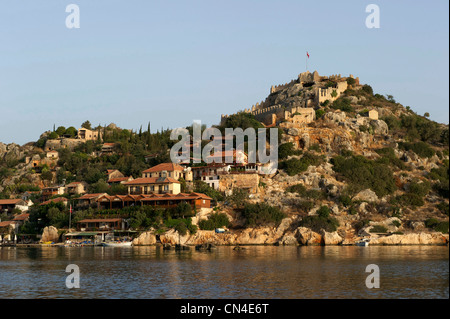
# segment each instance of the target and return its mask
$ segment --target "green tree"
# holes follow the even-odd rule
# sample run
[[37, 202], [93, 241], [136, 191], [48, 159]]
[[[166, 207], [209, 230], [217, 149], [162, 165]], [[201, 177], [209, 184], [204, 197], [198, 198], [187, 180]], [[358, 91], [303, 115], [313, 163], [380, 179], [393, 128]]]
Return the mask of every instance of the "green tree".
[[83, 128], [87, 129], [92, 130], [91, 124], [89, 120], [88, 120], [84, 122], [83, 122], [81, 126]]
[[63, 126], [59, 126], [56, 130], [55, 132], [60, 136], [61, 136], [66, 132], [66, 128]]

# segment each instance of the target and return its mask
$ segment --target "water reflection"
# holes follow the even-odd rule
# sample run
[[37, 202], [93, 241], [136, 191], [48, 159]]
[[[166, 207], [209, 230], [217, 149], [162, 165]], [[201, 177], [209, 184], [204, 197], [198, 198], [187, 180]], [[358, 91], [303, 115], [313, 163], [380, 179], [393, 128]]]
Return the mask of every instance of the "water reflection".
[[[0, 249], [0, 292], [3, 298], [449, 298], [448, 247], [424, 246], [400, 246], [386, 247], [380, 246], [358, 247], [353, 246], [301, 247], [247, 246], [245, 250], [234, 251], [232, 247], [221, 247], [209, 252], [164, 250], [160, 247], [141, 247], [121, 248], [99, 247], [63, 247], [22, 248], [4, 247]], [[78, 264], [81, 274], [81, 289], [66, 289], [65, 284], [66, 274], [65, 269], [68, 264]], [[365, 280], [368, 274], [364, 270], [368, 264], [378, 264], [381, 274], [381, 289], [366, 289]]]

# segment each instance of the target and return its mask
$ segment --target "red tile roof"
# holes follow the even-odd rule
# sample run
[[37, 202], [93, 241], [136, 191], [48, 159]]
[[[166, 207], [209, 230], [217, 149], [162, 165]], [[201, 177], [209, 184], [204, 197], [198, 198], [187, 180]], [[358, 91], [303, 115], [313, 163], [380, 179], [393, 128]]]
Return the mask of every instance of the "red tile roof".
[[152, 184], [171, 183], [177, 183], [179, 184], [180, 182], [173, 178], [169, 177], [149, 177], [147, 178], [138, 178], [128, 182], [122, 183], [125, 185], [139, 185]]
[[3, 221], [5, 222], [0, 222], [0, 227], [4, 227], [8, 226], [12, 224], [14, 224], [17, 222], [13, 221]]
[[51, 199], [44, 202], [39, 205], [42, 206], [47, 205], [51, 203], [67, 202], [68, 200], [67, 198], [63, 197], [56, 197], [58, 198]]
[[142, 201], [146, 201], [167, 200], [183, 200], [202, 199], [211, 200], [213, 199], [206, 195], [205, 194], [192, 192], [193, 193], [180, 193], [176, 195], [172, 194], [161, 194], [143, 195], [146, 196], [140, 200]]
[[177, 164], [171, 163], [162, 163], [160, 164], [143, 171], [143, 173], [148, 173], [166, 171], [173, 171], [177, 170], [179, 171], [183, 171], [184, 169], [183, 167]]
[[105, 193], [96, 193], [92, 194], [86, 194], [78, 198], [79, 199], [91, 199], [96, 197], [100, 197], [102, 195], [108, 195]]
[[24, 200], [20, 199], [0, 199], [0, 205], [15, 205], [20, 202]]
[[31, 214], [25, 213], [18, 215], [13, 218], [13, 221], [22, 221], [26, 220], [29, 216]]
[[113, 178], [108, 180], [107, 182], [110, 183], [116, 182], [127, 181], [131, 178], [129, 177], [121, 177], [119, 178]]

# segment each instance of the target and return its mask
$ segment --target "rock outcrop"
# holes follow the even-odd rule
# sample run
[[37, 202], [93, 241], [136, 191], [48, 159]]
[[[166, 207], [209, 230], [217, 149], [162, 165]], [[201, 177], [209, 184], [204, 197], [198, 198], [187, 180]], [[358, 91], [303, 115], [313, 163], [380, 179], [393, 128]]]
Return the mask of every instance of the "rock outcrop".
[[43, 229], [42, 237], [41, 238], [41, 242], [58, 242], [59, 240], [59, 236], [57, 228], [56, 228], [53, 226], [48, 226]]
[[156, 235], [151, 231], [147, 231], [140, 234], [139, 237], [135, 238], [132, 243], [135, 246], [142, 246], [155, 245], [157, 241], [156, 239]]
[[376, 237], [372, 236], [370, 240], [370, 245], [443, 245], [448, 244], [449, 240], [449, 235], [436, 232], [432, 233], [419, 232], [421, 233], [397, 234], [392, 234], [394, 235]]

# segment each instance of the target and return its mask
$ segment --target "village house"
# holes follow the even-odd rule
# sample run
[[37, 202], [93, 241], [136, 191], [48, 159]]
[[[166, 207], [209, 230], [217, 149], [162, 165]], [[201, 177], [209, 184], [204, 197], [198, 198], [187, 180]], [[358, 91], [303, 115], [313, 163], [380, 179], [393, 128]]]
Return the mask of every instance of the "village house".
[[19, 226], [23, 225], [24, 223], [28, 221], [30, 214], [28, 213], [24, 213], [17, 215], [11, 220], [14, 221]]
[[19, 210], [23, 212], [28, 210], [30, 206], [34, 204], [30, 201], [25, 201], [21, 199], [0, 199], [0, 213], [2, 213], [11, 214], [15, 209]]
[[107, 173], [108, 180], [117, 178], [121, 178], [125, 177], [123, 173], [116, 169], [109, 169], [108, 168]]
[[111, 218], [109, 219], [84, 219], [78, 222], [77, 223], [77, 230], [82, 231], [102, 231], [125, 230], [125, 221], [121, 218]]
[[154, 194], [152, 193], [161, 194], [176, 194], [180, 193], [181, 189], [180, 182], [172, 177], [167, 177], [166, 172], [162, 172], [162, 177], [152, 177], [138, 178], [128, 182], [122, 183], [128, 187], [128, 194], [138, 195], [139, 194]]
[[101, 151], [101, 155], [112, 155], [115, 151], [115, 143], [104, 143], [102, 146]]
[[52, 197], [55, 196], [64, 194], [66, 189], [65, 186], [54, 186], [50, 187], [46, 187], [42, 189], [42, 200], [47, 200]]
[[217, 151], [210, 155], [208, 155], [205, 161], [209, 163], [221, 163], [232, 164], [234, 165], [239, 164], [244, 165], [248, 163], [248, 155], [244, 152], [241, 150], [226, 150], [224, 151]]
[[117, 184], [123, 184], [130, 181], [134, 180], [132, 176], [128, 177], [111, 178], [106, 182], [110, 185]]
[[5, 241], [9, 241], [13, 240], [14, 234], [16, 234], [19, 226], [16, 221], [10, 220], [12, 221], [6, 221], [0, 222], [0, 242]]
[[182, 178], [187, 181], [192, 181], [192, 173], [190, 169], [185, 168], [178, 164], [170, 163], [162, 163], [152, 167], [142, 172], [142, 178], [151, 177], [160, 177], [164, 176], [172, 178], [178, 180]]
[[119, 170], [107, 170], [107, 174], [108, 178], [107, 182], [109, 185], [116, 184], [122, 184], [126, 182], [134, 180], [132, 176], [128, 177], [124, 176]]
[[192, 167], [193, 176], [194, 180], [200, 180], [208, 184], [212, 188], [217, 190], [219, 187], [219, 178], [220, 178], [219, 174], [222, 172], [227, 172], [231, 169], [231, 165], [222, 163], [212, 163], [205, 166]]
[[128, 187], [128, 193], [133, 195], [144, 194], [177, 194], [181, 192], [181, 184], [178, 179], [182, 178], [189, 183], [193, 181], [191, 168], [185, 168], [180, 165], [172, 163], [163, 163], [142, 171], [142, 178], [139, 178], [122, 183]]
[[105, 193], [95, 193], [93, 194], [85, 194], [80, 197], [77, 199], [78, 203], [77, 207], [88, 207], [94, 204], [94, 203], [97, 204], [96, 200], [101, 196], [104, 195], [108, 195]]
[[25, 191], [25, 192], [21, 194], [21, 199], [25, 201], [29, 201], [32, 197], [37, 196], [39, 196], [41, 192], [42, 191]]
[[135, 195], [109, 195], [105, 194], [98, 197], [95, 201], [100, 209], [120, 209], [126, 207], [147, 205], [168, 208], [175, 207], [181, 203], [188, 203], [193, 208], [210, 208], [212, 199], [207, 195], [200, 193], [190, 192], [192, 193], [165, 194]]
[[88, 189], [88, 184], [85, 182], [73, 182], [65, 186], [65, 192], [70, 195], [78, 195], [86, 193]]
[[96, 140], [100, 138], [101, 138], [101, 133], [98, 132], [98, 131], [86, 129], [87, 128], [80, 128], [78, 131], [78, 133], [77, 138], [83, 140], [87, 141], [92, 140]]

